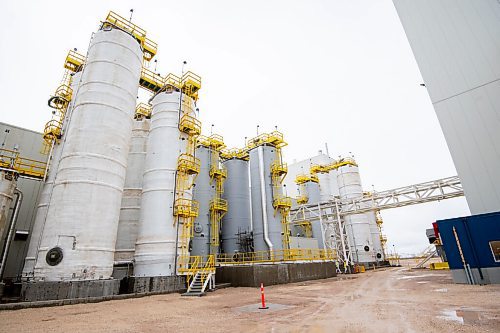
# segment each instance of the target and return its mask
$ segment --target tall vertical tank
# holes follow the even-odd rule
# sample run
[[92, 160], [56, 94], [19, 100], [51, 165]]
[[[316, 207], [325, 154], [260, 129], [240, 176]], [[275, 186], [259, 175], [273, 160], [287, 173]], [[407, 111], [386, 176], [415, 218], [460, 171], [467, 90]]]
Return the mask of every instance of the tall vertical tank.
[[222, 217], [221, 232], [221, 244], [224, 253], [231, 254], [242, 251], [238, 234], [249, 234], [251, 231], [251, 216], [250, 203], [249, 180], [249, 175], [248, 170], [249, 166], [249, 162], [241, 159], [233, 158], [224, 162], [223, 164], [227, 170], [227, 178], [224, 184], [224, 189], [223, 198], [228, 202], [228, 212]]
[[[355, 261], [359, 263], [365, 263], [374, 262], [375, 258], [372, 239], [370, 231], [369, 219], [367, 214], [356, 214], [354, 215], [349, 215], [345, 217], [346, 232], [350, 240], [352, 256]], [[341, 166], [337, 171], [337, 179], [339, 187], [340, 199], [351, 199], [361, 197], [363, 196], [363, 192], [358, 167], [350, 165]]]
[[[279, 250], [283, 249], [281, 218], [281, 214], [273, 209], [273, 187], [271, 173], [271, 164], [276, 158], [276, 148], [264, 145], [254, 148], [249, 152], [250, 158], [251, 195], [253, 227], [254, 251], [260, 251]], [[281, 189], [274, 189], [280, 193]]]
[[133, 124], [131, 141], [127, 164], [127, 168], [120, 213], [114, 259], [116, 264], [132, 262], [134, 255], [139, 223], [144, 167], [146, 154], [147, 140], [151, 120], [141, 117], [134, 120]]
[[185, 148], [185, 136], [178, 130], [181, 92], [169, 90], [158, 94], [151, 100], [152, 108], [151, 123], [149, 135], [147, 142], [147, 150], [144, 171], [143, 186], [138, 235], [136, 242], [134, 276], [161, 276], [174, 275], [176, 271], [175, 262], [176, 257], [177, 235], [178, 225], [174, 225], [173, 209], [174, 205], [174, 195], [176, 184], [177, 161], [180, 154]]
[[[56, 142], [53, 146], [49, 162], [49, 167], [47, 172], [46, 179], [39, 197], [35, 218], [32, 230], [28, 249], [23, 268], [22, 275], [23, 278], [33, 278], [35, 263], [39, 245], [41, 240], [41, 235], [46, 219], [51, 196], [62, 152], [62, 142]], [[75, 101], [81, 79], [81, 72], [78, 72], [73, 75], [71, 83], [72, 94], [72, 98], [66, 112], [65, 118], [63, 119], [62, 130], [63, 137], [66, 135], [68, 124]]]
[[319, 180], [320, 196], [320, 201], [326, 201], [330, 200], [332, 195], [331, 194], [332, 190], [331, 189], [331, 177], [329, 173], [318, 173], [317, 175]]
[[381, 241], [381, 237], [380, 230], [377, 224], [377, 219], [376, 215], [374, 211], [369, 211], [371, 212], [364, 213], [368, 216], [369, 220], [370, 233], [371, 235], [374, 253], [375, 253], [375, 257], [376, 261], [381, 261], [386, 259], [382, 257], [384, 254]]
[[[16, 186], [16, 180], [17, 174], [12, 174], [14, 173], [8, 171], [0, 170], [0, 243], [4, 236], [4, 234], [8, 228], [8, 217], [9, 213], [12, 203]], [[1, 253], [1, 247], [0, 250]]]
[[[308, 200], [307, 205], [315, 204], [319, 204], [321, 198], [320, 191], [320, 186], [317, 182], [311, 181], [307, 181], [304, 185], [304, 187]], [[311, 221], [312, 234], [313, 238], [317, 239], [319, 248], [324, 248], [324, 243], [323, 239], [324, 237], [321, 224], [319, 220]]]
[[35, 279], [54, 280], [110, 278], [113, 269], [114, 251], [131, 134], [132, 118], [135, 108], [142, 63], [142, 51], [136, 39], [122, 30], [110, 28], [96, 32], [89, 47], [87, 62], [83, 71], [80, 85], [62, 149], [62, 153], [55, 181], [35, 267]]
[[200, 159], [200, 171], [196, 179], [192, 197], [199, 203], [199, 211], [198, 216], [195, 220], [193, 229], [192, 248], [191, 255], [198, 256], [206, 256], [210, 254], [211, 232], [210, 205], [210, 200], [214, 198], [215, 194], [215, 182], [212, 182], [210, 175], [210, 171], [212, 150], [210, 148], [201, 145], [196, 150], [196, 157]]

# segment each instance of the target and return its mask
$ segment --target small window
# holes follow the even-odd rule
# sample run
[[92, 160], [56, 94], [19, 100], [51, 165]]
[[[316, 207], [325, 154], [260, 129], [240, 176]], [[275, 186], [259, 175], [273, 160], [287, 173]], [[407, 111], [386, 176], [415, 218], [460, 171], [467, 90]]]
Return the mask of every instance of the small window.
[[500, 241], [490, 241], [489, 244], [494, 258], [495, 262], [500, 262]]

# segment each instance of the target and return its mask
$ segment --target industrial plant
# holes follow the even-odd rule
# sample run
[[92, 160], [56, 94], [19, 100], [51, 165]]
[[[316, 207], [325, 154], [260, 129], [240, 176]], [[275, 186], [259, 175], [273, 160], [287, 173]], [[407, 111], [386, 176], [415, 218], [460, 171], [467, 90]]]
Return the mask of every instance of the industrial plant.
[[[363, 186], [360, 174], [363, 168], [352, 155], [332, 158], [327, 151], [293, 163], [286, 163], [286, 133], [275, 130], [246, 139], [244, 146], [232, 148], [226, 145], [222, 134], [207, 133], [199, 118], [197, 103], [203, 79], [191, 71], [161, 75], [152, 70], [151, 63], [157, 53], [157, 45], [141, 27], [111, 10], [93, 35], [86, 53], [70, 50], [61, 65], [64, 69], [61, 83], [47, 102], [53, 112], [42, 134], [0, 122], [3, 144], [0, 150], [0, 248], [2, 252], [0, 271], [0, 296], [4, 302], [30, 302], [100, 298], [104, 300], [127, 294], [155, 294], [177, 292], [187, 296], [203, 296], [220, 284], [254, 287], [328, 278], [392, 266], [397, 255], [388, 251], [383, 226], [383, 210], [464, 196], [463, 177], [454, 176], [382, 191]], [[480, 269], [480, 259], [472, 247], [463, 244], [472, 240], [466, 224], [454, 227], [440, 220], [429, 233], [430, 244], [436, 245], [420, 259], [428, 260], [439, 255], [442, 262], [430, 268], [453, 269], [455, 282], [474, 284], [500, 283], [498, 263], [498, 240], [483, 238], [485, 244], [493, 240], [491, 269]], [[490, 207], [472, 212], [495, 214], [490, 220], [498, 217]], [[148, 100], [137, 99], [139, 88], [148, 93]], [[492, 228], [498, 232], [498, 222], [489, 222]], [[485, 247], [480, 257], [490, 255]]]

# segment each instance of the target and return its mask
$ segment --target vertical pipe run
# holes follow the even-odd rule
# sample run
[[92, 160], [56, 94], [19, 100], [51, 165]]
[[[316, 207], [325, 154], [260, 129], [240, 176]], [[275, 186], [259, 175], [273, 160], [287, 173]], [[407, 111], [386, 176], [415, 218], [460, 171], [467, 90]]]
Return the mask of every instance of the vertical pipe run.
[[262, 212], [263, 223], [264, 233], [264, 239], [271, 253], [273, 250], [273, 245], [269, 237], [268, 225], [267, 212], [267, 201], [265, 181], [264, 168], [264, 164], [263, 147], [259, 145], [258, 150], [259, 165], [260, 187], [261, 196]]

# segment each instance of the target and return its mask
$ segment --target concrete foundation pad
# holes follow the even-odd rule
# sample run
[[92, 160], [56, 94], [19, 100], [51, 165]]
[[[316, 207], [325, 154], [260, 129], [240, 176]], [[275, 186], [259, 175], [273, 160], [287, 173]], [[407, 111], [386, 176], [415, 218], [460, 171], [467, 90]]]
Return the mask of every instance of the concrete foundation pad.
[[243, 313], [254, 312], [270, 312], [283, 310], [288, 309], [293, 307], [294, 306], [280, 304], [272, 303], [266, 303], [267, 308], [269, 309], [261, 309], [261, 303], [257, 303], [259, 304], [252, 304], [244, 306], [239, 307], [234, 309], [235, 311]]
[[99, 297], [117, 295], [119, 292], [120, 280], [111, 279], [109, 280], [96, 280], [74, 281], [48, 281], [26, 282], [22, 283], [21, 296], [21, 300], [30, 302], [39, 301], [73, 299]]
[[154, 277], [131, 277], [126, 279], [126, 283], [128, 287], [124, 293], [140, 293], [153, 292], [166, 293], [181, 292], [186, 290], [186, 280], [185, 276], [156, 276]]
[[268, 285], [282, 284], [296, 282], [334, 277], [336, 276], [336, 266], [334, 262], [309, 262], [305, 263], [291, 263], [269, 264], [239, 265], [226, 266], [218, 267], [216, 273], [216, 283], [230, 283], [234, 287], [259, 287], [261, 283]]

